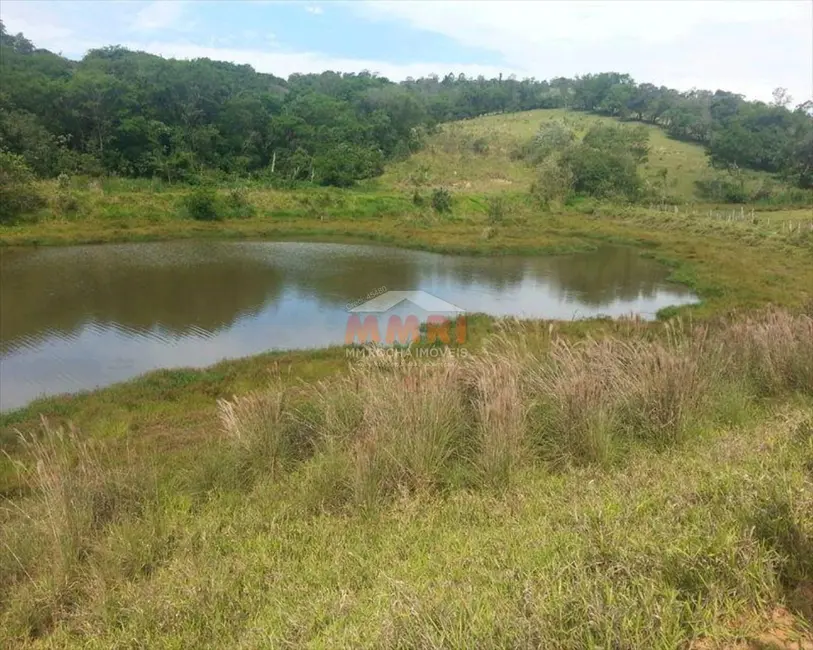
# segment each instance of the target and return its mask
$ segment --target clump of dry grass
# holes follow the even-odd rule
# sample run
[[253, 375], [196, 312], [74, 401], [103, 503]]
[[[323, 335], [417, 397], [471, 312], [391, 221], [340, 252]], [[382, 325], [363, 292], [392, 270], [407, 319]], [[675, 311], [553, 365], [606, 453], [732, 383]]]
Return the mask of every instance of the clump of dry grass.
[[265, 390], [252, 392], [242, 396], [236, 396], [231, 400], [220, 399], [217, 403], [219, 416], [226, 436], [237, 455], [238, 465], [245, 471], [264, 472], [273, 475], [283, 470], [296, 455], [300, 447], [299, 431], [291, 417], [288, 391], [278, 379]]
[[761, 394], [775, 395], [787, 390], [809, 393], [813, 392], [813, 318], [805, 314], [795, 315], [783, 310], [769, 310], [759, 314], [733, 321], [718, 335], [734, 356], [736, 371], [750, 380]]
[[26, 597], [17, 599], [5, 623], [37, 635], [70, 611], [72, 603], [87, 582], [87, 561], [93, 550], [94, 539], [107, 525], [141, 512], [150, 496], [144, 473], [139, 474], [126, 462], [117, 461], [85, 439], [73, 428], [55, 428], [43, 419], [40, 433], [21, 437], [21, 447], [29, 462], [19, 464], [22, 479], [28, 494], [23, 506], [17, 507], [18, 525], [9, 527], [1, 538], [4, 556], [2, 579], [9, 590], [21, 581], [29, 583], [25, 591]]
[[480, 481], [495, 486], [506, 486], [520, 467], [524, 466], [531, 457], [531, 452], [527, 438], [527, 426], [528, 408], [522, 392], [522, 382], [516, 367], [506, 356], [488, 355], [483, 358], [474, 360], [468, 370], [474, 389], [473, 402], [475, 421], [476, 450], [474, 459]]
[[439, 486], [443, 483], [444, 471], [460, 445], [466, 422], [461, 391], [461, 365], [454, 359], [439, 362], [407, 366], [393, 372], [378, 372], [364, 368], [359, 369], [350, 380], [356, 384], [364, 413], [350, 445], [353, 470], [351, 480], [356, 501], [366, 502], [374, 500], [376, 494], [403, 491], [419, 491]]
[[527, 380], [528, 394], [534, 413], [534, 437], [539, 449], [545, 458], [557, 462], [573, 459], [589, 462], [606, 462], [613, 454], [612, 433], [616, 425], [617, 415], [613, 398], [617, 372], [615, 343], [610, 339], [571, 344], [563, 340], [554, 340], [546, 357], [529, 368]]
[[692, 420], [703, 414], [708, 404], [711, 389], [716, 385], [718, 374], [728, 362], [720, 346], [708, 341], [708, 329], [700, 326], [689, 333], [679, 325], [668, 324], [666, 340], [662, 342], [636, 342], [622, 345], [619, 355], [619, 392], [622, 396], [622, 419], [629, 433], [640, 438], [646, 438], [657, 443], [669, 443], [678, 439]]
[[631, 324], [622, 335], [573, 342], [557, 337], [552, 325], [507, 322], [478, 356], [422, 363], [392, 350], [370, 349], [347, 377], [321, 385], [296, 406], [286, 403], [282, 387], [220, 403], [221, 417], [232, 438], [253, 456], [272, 459], [272, 467], [282, 467], [278, 460], [293, 457], [290, 450], [303, 429], [322, 455], [343, 455], [345, 462], [327, 464], [346, 473], [326, 483], [353, 495], [356, 502], [370, 503], [379, 495], [428, 489], [445, 484], [453, 460], [460, 460], [468, 473], [474, 468], [475, 484], [506, 485], [517, 469], [538, 458], [555, 465], [611, 462], [639, 441], [659, 447], [677, 442], [714, 409], [716, 400], [746, 379], [753, 395], [768, 395], [787, 390], [810, 390], [813, 383], [813, 322], [809, 316], [770, 311], [715, 328], [671, 322], [654, 338], [650, 329]]

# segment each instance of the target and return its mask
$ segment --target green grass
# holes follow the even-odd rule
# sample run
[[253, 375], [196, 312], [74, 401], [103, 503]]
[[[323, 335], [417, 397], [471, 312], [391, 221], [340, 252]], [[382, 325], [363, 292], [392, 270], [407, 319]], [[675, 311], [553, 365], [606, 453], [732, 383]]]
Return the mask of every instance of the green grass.
[[[486, 116], [442, 125], [439, 134], [431, 137], [425, 148], [405, 161], [391, 165], [377, 182], [380, 187], [411, 191], [416, 179], [428, 186], [445, 186], [457, 193], [488, 193], [509, 191], [527, 191], [534, 179], [534, 169], [514, 155], [521, 145], [533, 138], [540, 124], [548, 120], [563, 120], [581, 135], [594, 124], [603, 122], [618, 123], [614, 118], [595, 116], [559, 109], [542, 110]], [[710, 169], [703, 148], [697, 144], [672, 140], [659, 127], [631, 122], [631, 126], [641, 126], [649, 132], [650, 148], [648, 160], [643, 167], [642, 176], [658, 188], [662, 184], [659, 173], [665, 169], [668, 194], [684, 202], [696, 202], [695, 185]], [[765, 173], [745, 172], [747, 187], [753, 189], [769, 178]], [[481, 154], [475, 151], [476, 142], [481, 149]]]
[[[508, 326], [470, 359], [406, 366], [371, 359], [347, 375], [325, 376], [320, 384], [291, 382], [283, 372], [262, 391], [221, 402], [221, 420], [202, 423], [200, 444], [170, 453], [153, 445], [140, 448], [51, 426], [28, 436], [20, 448], [21, 493], [1, 511], [0, 628], [6, 645], [108, 647], [133, 641], [152, 647], [304, 646], [425, 647], [677, 648], [695, 642], [728, 643], [769, 638], [804, 639], [810, 632], [808, 589], [813, 578], [813, 324], [807, 316], [775, 312], [696, 329], [626, 323], [624, 336], [570, 343], [535, 323]], [[607, 456], [596, 456], [575, 436], [596, 433], [584, 416], [601, 412]], [[180, 374], [167, 389], [190, 384]]]

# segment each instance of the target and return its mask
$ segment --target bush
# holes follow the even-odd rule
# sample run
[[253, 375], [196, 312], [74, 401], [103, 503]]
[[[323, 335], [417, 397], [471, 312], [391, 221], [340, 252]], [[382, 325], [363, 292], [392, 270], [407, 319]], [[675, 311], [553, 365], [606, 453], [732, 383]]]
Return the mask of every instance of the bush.
[[63, 172], [57, 176], [57, 186], [60, 191], [66, 191], [70, 189], [71, 184], [71, 180], [69, 175]]
[[439, 213], [447, 213], [451, 211], [452, 205], [452, 194], [445, 188], [437, 188], [432, 192], [431, 203], [434, 210]]
[[249, 218], [255, 215], [256, 210], [249, 200], [246, 188], [234, 188], [230, 190], [227, 199], [227, 213], [229, 217], [236, 218]]
[[358, 180], [369, 178], [379, 175], [383, 172], [383, 155], [375, 149], [347, 143], [341, 143], [334, 148], [330, 149], [316, 157], [313, 163], [313, 168], [320, 184], [341, 187], [350, 187]]
[[732, 203], [746, 203], [749, 199], [749, 194], [746, 189], [743, 177], [739, 174], [727, 171], [725, 172], [710, 172], [695, 182], [696, 191], [699, 197], [710, 201]]
[[641, 195], [643, 183], [638, 173], [638, 165], [646, 160], [648, 152], [648, 134], [644, 129], [607, 125], [594, 125], [580, 142], [576, 144], [574, 132], [561, 122], [550, 122], [543, 125], [530, 148], [529, 155], [534, 162], [541, 163], [540, 173], [530, 192], [546, 207], [553, 200], [567, 200], [572, 191], [586, 195], [603, 198], [623, 197], [632, 201]]
[[77, 212], [79, 208], [79, 202], [75, 195], [69, 190], [60, 190], [57, 194], [55, 202], [55, 207], [57, 212], [63, 215], [73, 214]]
[[483, 137], [479, 137], [472, 142], [472, 150], [475, 154], [480, 155], [486, 154], [489, 150], [489, 143], [487, 139]]
[[531, 195], [547, 209], [552, 201], [565, 201], [570, 197], [573, 187], [573, 177], [569, 168], [558, 161], [550, 158], [539, 166], [536, 179], [531, 187]]
[[44, 205], [44, 200], [35, 187], [35, 179], [34, 175], [21, 156], [0, 150], [0, 224], [11, 223], [24, 213], [32, 211]]
[[562, 121], [558, 120], [550, 120], [542, 123], [528, 152], [531, 158], [532, 162], [540, 162], [552, 155], [564, 151], [575, 139], [575, 132]]
[[219, 219], [216, 190], [212, 187], [208, 186], [199, 186], [183, 199], [188, 216], [196, 220], [210, 221]]
[[642, 183], [638, 174], [636, 159], [630, 152], [616, 148], [597, 148], [584, 142], [568, 150], [563, 157], [562, 162], [572, 176], [574, 190], [579, 193], [602, 198], [608, 198], [618, 196], [634, 199], [640, 194]]
[[637, 127], [633, 128], [608, 124], [599, 124], [590, 128], [582, 141], [585, 146], [604, 151], [622, 152], [631, 156], [636, 165], [645, 162], [648, 156], [648, 145], [649, 135], [644, 127]]
[[488, 203], [487, 212], [489, 225], [497, 225], [503, 222], [506, 211], [506, 203], [504, 198], [499, 196], [489, 198]]

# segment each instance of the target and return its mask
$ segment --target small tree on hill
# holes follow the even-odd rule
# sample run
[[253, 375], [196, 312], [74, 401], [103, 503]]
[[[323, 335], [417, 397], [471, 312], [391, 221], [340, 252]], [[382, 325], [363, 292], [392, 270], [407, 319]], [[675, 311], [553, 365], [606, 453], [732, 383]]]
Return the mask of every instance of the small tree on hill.
[[6, 224], [12, 222], [25, 213], [36, 209], [44, 204], [44, 200], [38, 192], [34, 184], [35, 180], [34, 174], [26, 164], [22, 156], [0, 150], [0, 223]]

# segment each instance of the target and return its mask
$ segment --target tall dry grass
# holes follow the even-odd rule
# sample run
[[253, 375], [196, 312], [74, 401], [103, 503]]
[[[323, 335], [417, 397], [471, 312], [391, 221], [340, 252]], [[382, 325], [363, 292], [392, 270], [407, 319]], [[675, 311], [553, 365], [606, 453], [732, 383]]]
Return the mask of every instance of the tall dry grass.
[[329, 466], [346, 474], [324, 484], [352, 493], [355, 502], [371, 503], [382, 495], [436, 488], [450, 482], [453, 474], [468, 473], [471, 482], [482, 485], [506, 485], [519, 469], [538, 459], [556, 466], [590, 463], [609, 464], [636, 443], [663, 446], [679, 442], [708, 419], [727, 392], [739, 398], [743, 382], [752, 397], [772, 396], [787, 391], [813, 391], [813, 321], [808, 315], [768, 310], [724, 323], [696, 325], [678, 322], [667, 323], [657, 337], [648, 328], [630, 328], [627, 336], [570, 341], [558, 337], [552, 328], [532, 328], [533, 345], [528, 345], [527, 324], [517, 323], [505, 327], [480, 355], [420, 363], [397, 354], [370, 354], [345, 377], [310, 390], [297, 405], [284, 405], [277, 393], [258, 394], [221, 403], [221, 415], [236, 444], [245, 445], [241, 431], [263, 440], [251, 447], [280, 450], [279, 432], [291, 431], [286, 422], [299, 421], [322, 456], [341, 454], [343, 461]]
[[301, 441], [289, 408], [289, 392], [277, 378], [264, 390], [256, 391], [228, 400], [221, 399], [217, 401], [218, 412], [225, 435], [235, 454], [232, 459], [238, 472], [243, 471], [251, 475], [264, 474], [275, 475], [287, 468], [297, 455]]
[[361, 406], [360, 418], [353, 424], [355, 429], [346, 433], [346, 451], [351, 459], [351, 474], [348, 478], [355, 501], [370, 504], [381, 494], [421, 491], [441, 486], [450, 461], [461, 446], [466, 420], [461, 384], [462, 367], [455, 359], [437, 363], [412, 366], [397, 365], [383, 370], [378, 367], [362, 367], [353, 371], [340, 390], [354, 391]]
[[734, 369], [749, 380], [760, 394], [775, 395], [787, 390], [806, 392], [813, 392], [813, 317], [807, 314], [793, 315], [783, 310], [768, 310], [757, 316], [731, 321], [719, 335], [723, 339], [723, 344], [735, 355]]
[[[573, 464], [602, 464], [614, 461], [634, 445], [663, 446], [679, 442], [696, 430], [715, 427], [717, 405], [730, 392], [736, 399], [767, 398], [798, 392], [813, 396], [813, 320], [810, 315], [768, 311], [701, 326], [672, 322], [654, 334], [652, 328], [632, 327], [622, 335], [571, 342], [558, 336], [553, 328], [510, 324], [478, 354], [417, 362], [397, 355], [373, 355], [339, 377], [313, 385], [293, 386], [277, 380], [266, 389], [218, 403], [226, 443], [213, 454], [224, 469], [213, 486], [218, 494], [264, 477], [273, 489], [295, 490], [318, 508], [372, 507], [401, 494], [427, 494], [461, 485], [473, 488], [503, 488], [537, 464], [557, 468]], [[55, 428], [44, 422], [41, 432], [23, 438], [19, 465], [26, 491], [22, 497], [0, 504], [0, 627], [9, 639], [41, 636], [77, 616], [82, 602], [105, 601], [104, 590], [126, 588], [161, 564], [174, 541], [142, 461], [138, 465], [108, 451], [71, 428]], [[809, 577], [809, 535], [797, 526], [787, 492], [767, 493], [749, 527], [782, 557], [796, 558], [781, 569], [781, 578], [792, 585]], [[181, 491], [172, 506], [193, 518], [194, 499]], [[800, 449], [811, 450], [810, 424], [800, 431]]]
[[138, 473], [126, 459], [113, 457], [82, 437], [75, 428], [52, 427], [44, 418], [40, 432], [21, 437], [22, 452], [29, 462], [17, 464], [28, 496], [8, 514], [16, 525], [4, 526], [0, 541], [3, 559], [0, 575], [4, 594], [11, 596], [19, 582], [28, 582], [24, 598], [16, 598], [9, 619], [37, 633], [46, 630], [62, 615], [70, 611], [73, 602], [87, 583], [88, 561], [97, 534], [111, 523], [138, 515], [155, 494], [149, 490], [150, 479], [143, 465]]
[[498, 355], [484, 355], [483, 359], [475, 359], [467, 369], [474, 388], [472, 399], [473, 405], [475, 445], [475, 463], [480, 481], [495, 487], [501, 487], [509, 484], [516, 471], [532, 457], [527, 435], [528, 406], [523, 394], [522, 382], [517, 366], [506, 357]]

